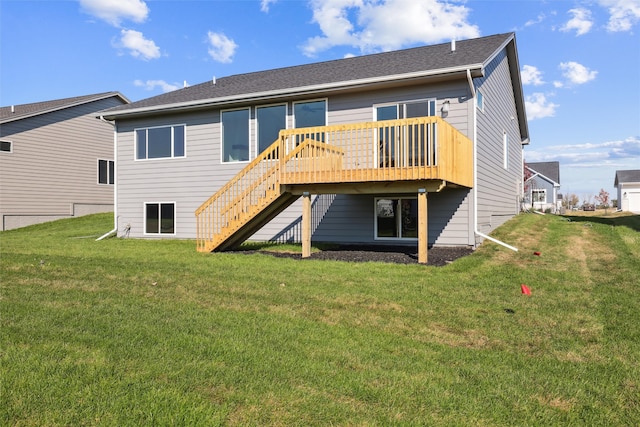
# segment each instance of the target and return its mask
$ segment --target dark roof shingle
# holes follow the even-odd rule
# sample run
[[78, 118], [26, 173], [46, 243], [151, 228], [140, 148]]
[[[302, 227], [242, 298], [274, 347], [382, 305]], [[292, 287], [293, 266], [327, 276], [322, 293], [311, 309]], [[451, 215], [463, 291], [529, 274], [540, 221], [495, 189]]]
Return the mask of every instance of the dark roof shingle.
[[640, 183], [640, 169], [635, 170], [620, 170], [616, 171], [615, 181], [614, 182], [614, 186], [618, 186], [619, 183]]
[[149, 109], [167, 105], [196, 103], [200, 101], [239, 97], [244, 95], [323, 85], [327, 85], [372, 79], [430, 71], [453, 69], [472, 65], [481, 66], [502, 46], [515, 36], [512, 32], [473, 39], [457, 41], [455, 52], [451, 53], [451, 43], [446, 43], [329, 61], [229, 76], [216, 79], [216, 85], [209, 81], [174, 91], [110, 109], [109, 113], [140, 109]]
[[555, 183], [560, 184], [560, 173], [559, 162], [556, 161], [552, 162], [537, 162], [531, 163], [527, 162], [526, 165], [529, 169], [538, 173], [554, 181]]
[[103, 99], [113, 96], [117, 96], [127, 102], [129, 101], [117, 91], [100, 93], [67, 98], [19, 105], [0, 107], [0, 123], [4, 123], [54, 111]]

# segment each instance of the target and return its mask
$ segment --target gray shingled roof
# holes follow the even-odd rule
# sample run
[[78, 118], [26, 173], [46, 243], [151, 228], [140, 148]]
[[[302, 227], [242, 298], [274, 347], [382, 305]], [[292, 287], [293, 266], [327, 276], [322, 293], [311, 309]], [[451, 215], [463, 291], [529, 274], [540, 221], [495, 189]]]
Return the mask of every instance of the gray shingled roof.
[[17, 105], [11, 106], [0, 107], [0, 123], [5, 123], [55, 111], [107, 98], [114, 96], [118, 96], [126, 102], [129, 102], [125, 97], [118, 92], [109, 92], [80, 96], [48, 101], [25, 104]]
[[560, 173], [559, 162], [555, 161], [553, 162], [537, 162], [531, 163], [527, 162], [526, 165], [529, 169], [538, 173], [549, 179], [553, 180], [555, 183], [560, 184]]
[[614, 182], [614, 186], [618, 186], [619, 183], [640, 183], [640, 169], [636, 170], [620, 170], [616, 171], [615, 181]]
[[201, 104], [208, 101], [242, 99], [252, 94], [275, 92], [286, 92], [292, 89], [336, 85], [346, 82], [373, 81], [392, 76], [410, 75], [416, 73], [434, 72], [440, 70], [445, 73], [459, 68], [461, 72], [466, 68], [481, 68], [504, 46], [515, 37], [514, 33], [506, 33], [479, 38], [457, 41], [455, 53], [451, 53], [451, 44], [447, 43], [329, 61], [217, 78], [215, 85], [210, 81], [110, 109], [105, 117], [112, 118], [120, 113], [136, 110], [145, 111], [152, 111], [163, 106], [174, 105], [188, 106]]

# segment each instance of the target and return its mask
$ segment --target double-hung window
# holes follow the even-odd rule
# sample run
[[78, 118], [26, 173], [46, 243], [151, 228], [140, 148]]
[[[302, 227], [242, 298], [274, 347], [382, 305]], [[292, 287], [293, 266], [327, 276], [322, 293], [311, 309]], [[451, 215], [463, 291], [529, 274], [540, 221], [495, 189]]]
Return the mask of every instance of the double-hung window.
[[243, 109], [222, 111], [221, 115], [222, 129], [222, 162], [234, 162], [249, 161], [250, 155], [249, 129], [250, 115], [250, 108]]
[[145, 203], [144, 207], [145, 211], [145, 234], [175, 234], [175, 203]]
[[115, 165], [113, 160], [104, 160], [98, 159], [98, 184], [103, 184], [114, 185], [114, 179]]
[[176, 158], [185, 157], [186, 134], [186, 125], [176, 125], [157, 127], [144, 128], [135, 130], [136, 140], [136, 160], [149, 159]]

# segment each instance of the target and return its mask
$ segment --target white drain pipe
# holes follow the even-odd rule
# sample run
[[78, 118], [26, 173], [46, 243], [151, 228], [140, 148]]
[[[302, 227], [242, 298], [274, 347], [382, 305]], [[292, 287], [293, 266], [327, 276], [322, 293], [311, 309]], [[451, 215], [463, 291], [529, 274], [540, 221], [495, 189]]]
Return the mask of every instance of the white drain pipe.
[[467, 78], [472, 97], [473, 105], [473, 158], [474, 184], [473, 188], [474, 202], [474, 207], [473, 211], [474, 219], [474, 235], [484, 238], [517, 252], [518, 249], [483, 233], [478, 230], [478, 201], [477, 190], [478, 186], [477, 165], [477, 117], [476, 94], [471, 75], [470, 69], [467, 69]]

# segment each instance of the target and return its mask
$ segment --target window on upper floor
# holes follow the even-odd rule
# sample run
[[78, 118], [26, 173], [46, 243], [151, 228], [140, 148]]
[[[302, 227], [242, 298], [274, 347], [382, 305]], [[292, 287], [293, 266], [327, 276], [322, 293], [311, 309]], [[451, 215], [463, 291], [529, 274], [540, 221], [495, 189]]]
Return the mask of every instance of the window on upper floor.
[[484, 98], [483, 94], [480, 90], [476, 90], [476, 106], [482, 113], [484, 110]]
[[[327, 121], [327, 104], [326, 100], [318, 100], [314, 101], [297, 102], [293, 104], [294, 120], [294, 124], [295, 128], [301, 128], [321, 126], [325, 126]], [[297, 137], [297, 143], [300, 143], [303, 138], [310, 138], [324, 142], [326, 138], [324, 133], [315, 133]]]
[[250, 113], [250, 108], [243, 109], [222, 111], [221, 115], [222, 141], [222, 162], [236, 162], [249, 161], [250, 151], [249, 129]]
[[503, 168], [506, 169], [508, 168], [508, 153], [509, 155], [508, 148], [508, 134], [505, 132], [503, 132]]
[[13, 145], [11, 141], [2, 140], [1, 142], [0, 140], [0, 152], [4, 152], [11, 153], [12, 151]]
[[175, 203], [145, 203], [144, 207], [145, 211], [145, 224], [144, 226], [145, 234], [175, 234]]
[[157, 127], [143, 128], [135, 130], [136, 140], [136, 160], [151, 159], [174, 158], [185, 157], [186, 135], [186, 125], [177, 125]]
[[262, 152], [277, 140], [280, 130], [286, 129], [287, 104], [282, 104], [276, 105], [258, 107], [256, 109], [257, 133], [257, 141], [258, 153]]
[[104, 160], [98, 159], [98, 184], [103, 184], [114, 185], [114, 179], [115, 165], [114, 161], [110, 160]]

